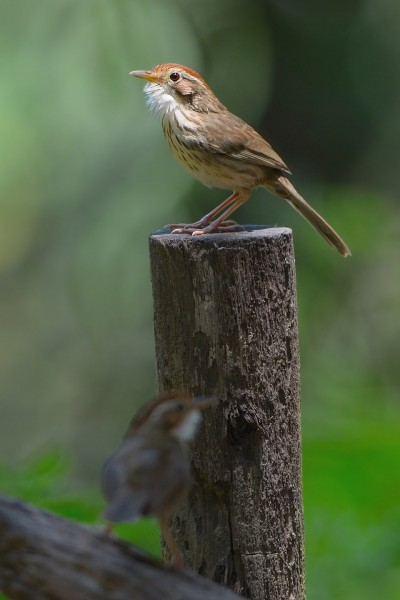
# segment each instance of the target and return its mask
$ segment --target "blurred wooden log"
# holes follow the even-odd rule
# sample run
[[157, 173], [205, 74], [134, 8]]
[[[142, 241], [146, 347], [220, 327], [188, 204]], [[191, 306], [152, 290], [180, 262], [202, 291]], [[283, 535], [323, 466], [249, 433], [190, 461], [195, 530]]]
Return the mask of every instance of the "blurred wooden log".
[[171, 531], [184, 555], [186, 563], [199, 573], [255, 600], [301, 600], [304, 596], [303, 524], [299, 395], [299, 361], [295, 269], [291, 230], [279, 228], [195, 237], [157, 232], [149, 237], [153, 288], [156, 356], [160, 392], [175, 389], [213, 396], [217, 401], [215, 407], [206, 413], [204, 426], [192, 449], [194, 485], [187, 501], [170, 521]]
[[48, 513], [13, 499], [0, 497], [0, 590], [12, 600], [161, 600], [240, 600], [236, 594], [188, 571], [168, 569], [156, 561], [147, 558], [128, 544], [108, 536], [104, 532], [75, 523]]

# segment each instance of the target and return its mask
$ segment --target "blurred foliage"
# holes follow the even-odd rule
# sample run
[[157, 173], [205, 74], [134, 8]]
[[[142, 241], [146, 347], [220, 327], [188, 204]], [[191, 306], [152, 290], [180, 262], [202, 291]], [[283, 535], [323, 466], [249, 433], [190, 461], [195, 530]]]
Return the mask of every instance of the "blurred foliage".
[[[295, 185], [338, 230], [352, 249], [353, 257], [343, 261], [287, 206], [261, 189], [236, 216], [242, 222], [288, 225], [293, 228], [296, 248], [302, 364], [306, 542], [308, 597], [313, 600], [397, 598], [400, 586], [398, 484], [400, 448], [399, 402], [400, 310], [399, 245], [400, 131], [400, 9], [397, 0], [354, 0], [349, 2], [212, 0], [38, 0], [34, 3], [0, 0], [0, 48], [3, 59], [0, 99], [0, 389], [2, 416], [0, 421], [1, 489], [67, 516], [94, 523], [103, 505], [97, 491], [97, 475], [104, 458], [115, 448], [136, 407], [155, 392], [151, 294], [147, 250], [147, 234], [168, 222], [198, 218], [223, 198], [223, 192], [207, 189], [190, 179], [170, 157], [156, 119], [146, 111], [141, 83], [127, 76], [132, 68], [150, 68], [159, 62], [178, 61], [200, 71], [226, 105], [258, 128], [271, 142], [291, 168]], [[123, 533], [157, 551], [155, 527], [151, 522]]]
[[[0, 486], [2, 493], [20, 498], [46, 510], [51, 511], [70, 519], [92, 524], [98, 527], [105, 527], [105, 522], [100, 516], [105, 504], [97, 488], [93, 488], [84, 495], [79, 496], [67, 488], [65, 484], [70, 470], [70, 465], [58, 451], [53, 450], [47, 453], [33, 457], [22, 466], [13, 469], [5, 465], [0, 465]], [[115, 534], [141, 547], [140, 548], [156, 555], [161, 555], [159, 531], [155, 519], [147, 519], [140, 522], [129, 524], [115, 525], [114, 530]]]

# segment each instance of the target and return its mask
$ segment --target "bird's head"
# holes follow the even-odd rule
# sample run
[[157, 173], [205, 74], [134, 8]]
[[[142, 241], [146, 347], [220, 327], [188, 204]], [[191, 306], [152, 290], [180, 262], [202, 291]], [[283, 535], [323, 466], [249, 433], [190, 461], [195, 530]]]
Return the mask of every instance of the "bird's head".
[[132, 420], [125, 438], [149, 431], [157, 431], [164, 434], [170, 435], [178, 439], [182, 442], [187, 442], [194, 438], [196, 432], [201, 421], [201, 412], [210, 405], [211, 401], [209, 398], [195, 398], [190, 394], [174, 391], [157, 397], [146, 404], [141, 408]]
[[148, 98], [148, 103], [152, 110], [166, 114], [180, 108], [185, 107], [200, 112], [218, 112], [226, 108], [218, 100], [202, 77], [195, 71], [187, 67], [177, 64], [169, 63], [159, 65], [150, 71], [139, 70], [130, 72], [130, 75], [144, 79], [148, 82], [145, 87], [144, 90]]

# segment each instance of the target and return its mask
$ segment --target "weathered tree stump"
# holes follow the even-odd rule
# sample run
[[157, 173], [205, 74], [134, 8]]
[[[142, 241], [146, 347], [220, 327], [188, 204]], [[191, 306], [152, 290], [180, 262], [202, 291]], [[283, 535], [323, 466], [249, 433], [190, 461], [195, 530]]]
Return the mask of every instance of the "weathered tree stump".
[[241, 600], [236, 594], [188, 571], [166, 568], [156, 560], [152, 561], [128, 544], [107, 535], [102, 531], [80, 525], [9, 498], [0, 497], [0, 590], [13, 600], [209, 600]]
[[156, 233], [150, 236], [150, 248], [154, 304], [156, 358], [160, 393], [173, 389], [214, 396], [216, 405], [206, 413], [204, 426], [192, 448], [194, 484], [188, 500], [170, 521], [171, 530], [184, 554], [186, 563], [199, 573], [255, 600], [300, 600], [304, 598], [303, 520], [302, 499], [299, 391], [299, 361], [295, 271], [291, 231], [285, 228], [196, 236]]

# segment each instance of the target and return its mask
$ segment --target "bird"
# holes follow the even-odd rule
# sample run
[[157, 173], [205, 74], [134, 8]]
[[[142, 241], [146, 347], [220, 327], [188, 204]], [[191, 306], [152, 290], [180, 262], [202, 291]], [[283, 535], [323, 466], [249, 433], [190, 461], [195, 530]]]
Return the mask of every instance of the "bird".
[[172, 391], [156, 397], [141, 407], [130, 423], [121, 446], [104, 464], [101, 473], [101, 488], [107, 503], [104, 516], [108, 523], [107, 532], [111, 532], [113, 523], [134, 521], [140, 518], [152, 516], [158, 517], [164, 539], [172, 557], [173, 564], [181, 565], [181, 554], [167, 526], [168, 518], [184, 499], [191, 485], [191, 472], [188, 446], [195, 436], [202, 419], [201, 413], [211, 403], [209, 398], [194, 398], [192, 394], [176, 391]]
[[176, 63], [159, 64], [151, 70], [134, 70], [129, 74], [147, 81], [144, 89], [150, 109], [161, 115], [162, 128], [172, 154], [192, 176], [207, 186], [232, 191], [231, 195], [215, 208], [195, 223], [172, 225], [175, 233], [188, 233], [195, 235], [235, 230], [235, 226], [228, 219], [233, 212], [248, 200], [254, 190], [261, 187], [286, 200], [312, 225], [323, 238], [343, 256], [351, 255], [350, 249], [337, 233], [317, 211], [313, 209], [297, 191], [287, 177], [291, 172], [272, 146], [248, 124], [225, 107], [200, 75], [192, 69]]

